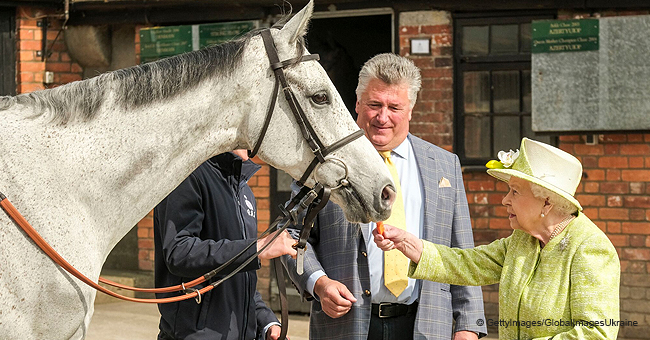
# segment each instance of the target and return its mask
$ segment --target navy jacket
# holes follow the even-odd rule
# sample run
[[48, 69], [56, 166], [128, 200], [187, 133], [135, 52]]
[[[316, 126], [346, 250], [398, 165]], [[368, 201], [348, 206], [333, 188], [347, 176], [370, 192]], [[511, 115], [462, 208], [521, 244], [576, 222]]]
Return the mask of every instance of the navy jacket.
[[[154, 209], [155, 269], [155, 282], [157, 287], [176, 285], [192, 280], [218, 267], [232, 258], [257, 238], [256, 202], [247, 181], [260, 167], [250, 161], [242, 162], [241, 158], [231, 153], [225, 153], [214, 157], [204, 163], [198, 168]], [[267, 324], [278, 321], [272, 311], [265, 305], [256, 289], [256, 271], [261, 266], [257, 258], [246, 266], [242, 271], [204, 295], [200, 305], [192, 299], [174, 303], [158, 304], [161, 315], [159, 339], [255, 339]], [[254, 244], [244, 255], [209, 282], [213, 282], [226, 275], [257, 251]], [[156, 294], [160, 298], [177, 295], [173, 294]], [[205, 283], [195, 287], [199, 289], [208, 285]]]

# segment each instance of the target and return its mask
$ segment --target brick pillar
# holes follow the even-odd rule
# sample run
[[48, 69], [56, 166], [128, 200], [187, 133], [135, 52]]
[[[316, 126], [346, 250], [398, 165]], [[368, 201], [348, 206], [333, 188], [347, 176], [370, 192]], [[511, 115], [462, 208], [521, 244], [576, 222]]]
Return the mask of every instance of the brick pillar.
[[[63, 39], [63, 32], [59, 33], [63, 24], [62, 20], [48, 17], [49, 26], [47, 30], [46, 44], [49, 54], [44, 61], [37, 53], [42, 53], [42, 28], [38, 26], [45, 15], [56, 14], [52, 11], [40, 9], [35, 7], [18, 7], [16, 16], [17, 40], [17, 53], [18, 57], [17, 70], [17, 93], [25, 93], [56, 86], [82, 79], [82, 67], [71, 60]], [[45, 71], [50, 71], [54, 73], [54, 83], [46, 86], [43, 82]]]
[[136, 224], [138, 241], [138, 266], [139, 270], [154, 271], [154, 241], [153, 218], [153, 209], [140, 221]]
[[[257, 205], [258, 235], [267, 230], [270, 224], [270, 166], [256, 156], [253, 161], [263, 167], [248, 181], [249, 185], [252, 189], [255, 196]], [[266, 303], [270, 306], [270, 281], [271, 273], [269, 260], [261, 260], [262, 267], [257, 271], [258, 278], [257, 289]]]
[[[399, 40], [400, 44], [399, 54], [411, 59], [421, 69], [422, 81], [422, 87], [413, 111], [413, 115], [410, 125], [410, 132], [436, 145], [451, 151], [453, 142], [453, 66], [452, 27], [451, 16], [449, 12], [439, 11], [400, 12]], [[431, 42], [431, 55], [410, 55], [410, 38], [428, 38]]]

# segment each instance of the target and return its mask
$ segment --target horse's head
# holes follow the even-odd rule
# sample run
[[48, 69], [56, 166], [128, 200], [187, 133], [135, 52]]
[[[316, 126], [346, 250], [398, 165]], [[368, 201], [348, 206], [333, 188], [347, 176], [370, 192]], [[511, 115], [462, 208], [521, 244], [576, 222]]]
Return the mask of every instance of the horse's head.
[[[332, 190], [331, 199], [343, 209], [348, 220], [366, 222], [373, 220], [385, 220], [390, 214], [390, 208], [395, 196], [390, 174], [376, 150], [366, 138], [362, 136], [324, 156], [327, 161], [317, 166], [305, 184], [311, 186], [318, 182], [336, 189]], [[283, 68], [287, 83], [295, 95], [295, 100], [304, 113], [305, 120], [313, 127], [313, 133], [325, 148], [335, 144], [359, 129], [326, 72], [316, 60], [302, 60]], [[307, 141], [284, 93], [281, 86], [276, 98], [275, 109], [268, 128], [259, 149], [259, 156], [271, 165], [287, 172], [295, 179], [300, 179], [308, 168], [315, 156]], [[304, 47], [303, 40], [313, 9], [313, 0], [299, 12], [280, 29], [270, 29], [280, 62], [310, 54]], [[261, 136], [264, 115], [260, 114], [257, 118], [251, 117], [248, 123], [249, 148], [253, 148], [256, 142]], [[267, 60], [264, 64], [267, 69], [267, 85], [276, 81], [274, 73]], [[266, 54], [265, 49], [257, 44], [264, 44], [260, 38], [255, 44], [259, 53]], [[341, 182], [347, 176], [348, 185], [340, 186]]]

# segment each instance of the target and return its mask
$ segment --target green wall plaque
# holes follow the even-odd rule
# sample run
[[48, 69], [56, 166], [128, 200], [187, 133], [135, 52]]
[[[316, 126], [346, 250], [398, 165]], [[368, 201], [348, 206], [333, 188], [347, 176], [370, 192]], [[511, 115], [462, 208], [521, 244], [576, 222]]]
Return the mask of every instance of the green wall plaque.
[[532, 30], [532, 44], [531, 53], [537, 53], [575, 52], [597, 50], [599, 49], [599, 19], [577, 19], [575, 20], [555, 20], [533, 21], [531, 26]]
[[211, 45], [220, 44], [237, 37], [259, 26], [256, 21], [243, 21], [241, 22], [234, 22], [194, 25], [173, 26], [144, 28], [140, 30], [140, 49], [141, 63], [144, 63], [187, 52], [200, 49]]
[[162, 27], [144, 28], [140, 30], [140, 37], [141, 47], [140, 51], [142, 57], [154, 57], [169, 56], [186, 52], [192, 51], [192, 26], [187, 25], [183, 26]]
[[199, 25], [199, 48], [217, 44], [221, 44], [255, 28], [255, 22], [251, 21], [246, 21], [244, 22], [218, 23], [214, 24], [205, 24]]

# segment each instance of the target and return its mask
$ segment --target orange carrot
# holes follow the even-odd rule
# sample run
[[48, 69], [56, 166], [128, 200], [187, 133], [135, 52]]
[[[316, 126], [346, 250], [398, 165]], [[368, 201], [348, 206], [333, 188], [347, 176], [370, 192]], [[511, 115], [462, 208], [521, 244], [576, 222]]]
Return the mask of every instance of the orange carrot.
[[384, 233], [384, 228], [383, 221], [378, 221], [377, 223], [376, 221], [378, 232], [379, 233], [383, 235]]

